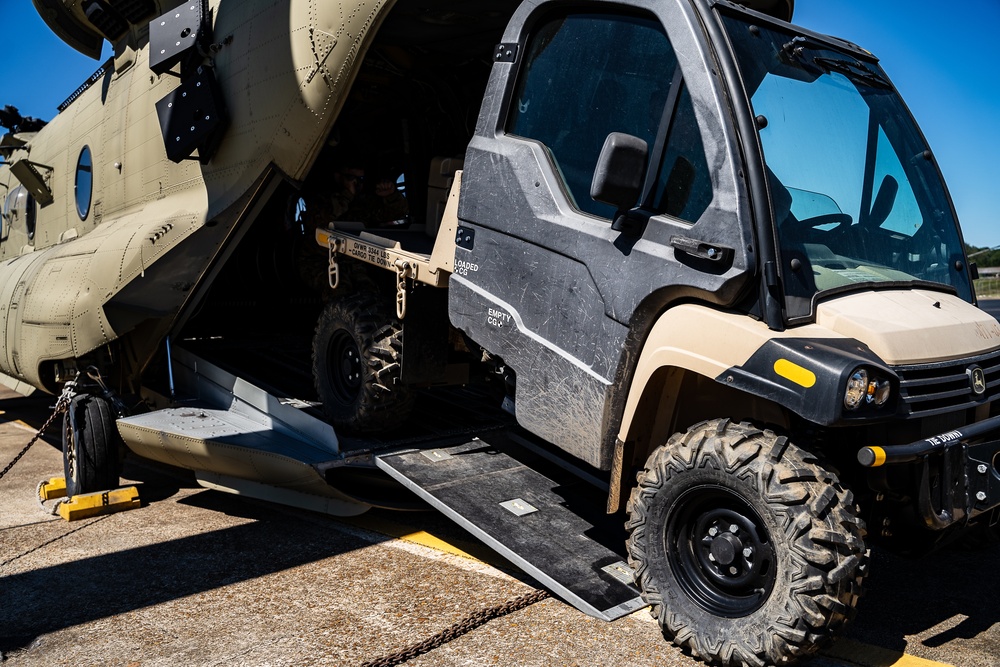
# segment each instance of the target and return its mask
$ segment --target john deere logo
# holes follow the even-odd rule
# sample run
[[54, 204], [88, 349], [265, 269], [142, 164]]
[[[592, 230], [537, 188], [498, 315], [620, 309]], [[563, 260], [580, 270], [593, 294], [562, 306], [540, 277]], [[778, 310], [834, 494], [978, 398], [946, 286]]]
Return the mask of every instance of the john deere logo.
[[977, 366], [975, 366], [968, 369], [967, 371], [971, 388], [974, 395], [979, 396], [983, 395], [987, 390], [985, 375], [983, 369]]

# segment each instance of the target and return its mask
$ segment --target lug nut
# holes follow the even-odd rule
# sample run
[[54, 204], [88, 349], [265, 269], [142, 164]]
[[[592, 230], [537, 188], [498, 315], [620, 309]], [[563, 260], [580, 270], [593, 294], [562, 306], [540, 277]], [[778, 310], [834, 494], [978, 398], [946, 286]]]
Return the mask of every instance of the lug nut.
[[732, 523], [729, 527], [729, 532], [735, 535], [738, 531], [738, 526]]
[[708, 532], [709, 536], [714, 537], [718, 534], [718, 529], [714, 526], [709, 528]]
[[983, 464], [979, 464], [977, 467], [977, 471], [981, 474], [986, 474], [988, 469], [987, 465]]
[[987, 497], [987, 496], [986, 492], [980, 491], [976, 493], [976, 497], [978, 501], [985, 501]]
[[713, 554], [709, 553], [708, 557], [709, 561], [713, 562], [717, 561], [716, 560]]
[[747, 547], [748, 548], [744, 548], [742, 553], [745, 558], [749, 558], [753, 555], [753, 551], [751, 548]]

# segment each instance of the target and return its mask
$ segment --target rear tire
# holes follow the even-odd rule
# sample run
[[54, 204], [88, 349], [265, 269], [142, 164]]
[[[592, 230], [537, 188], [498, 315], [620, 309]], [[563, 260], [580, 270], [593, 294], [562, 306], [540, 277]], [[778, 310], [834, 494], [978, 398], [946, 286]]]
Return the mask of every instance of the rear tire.
[[121, 443], [111, 406], [104, 398], [87, 394], [79, 394], [72, 399], [63, 420], [63, 444], [64, 473], [69, 497], [77, 495], [118, 488], [121, 474]]
[[402, 343], [402, 325], [376, 293], [362, 292], [330, 302], [321, 313], [313, 342], [313, 366], [315, 385], [325, 413], [334, 425], [359, 433], [391, 430], [401, 425], [408, 417], [413, 405], [412, 392], [400, 382]]
[[675, 435], [651, 454], [628, 503], [628, 562], [665, 636], [698, 658], [722, 666], [787, 664], [815, 652], [853, 617], [867, 563], [863, 523], [857, 516], [852, 493], [841, 486], [834, 472], [780, 435], [724, 420], [712, 420]]

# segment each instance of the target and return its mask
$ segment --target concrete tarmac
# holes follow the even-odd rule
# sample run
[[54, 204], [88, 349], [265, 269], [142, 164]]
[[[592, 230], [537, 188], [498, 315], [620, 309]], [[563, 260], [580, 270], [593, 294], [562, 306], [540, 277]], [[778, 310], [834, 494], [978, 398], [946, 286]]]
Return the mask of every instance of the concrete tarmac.
[[[533, 591], [536, 584], [438, 514], [373, 512], [350, 522], [201, 489], [189, 473], [132, 458], [127, 462], [123, 482], [140, 486], [141, 509], [69, 523], [44, 513], [34, 498], [37, 482], [62, 473], [58, 421], [51, 435], [34, 447], [0, 483], [0, 651], [9, 665], [341, 665], [353, 667], [421, 641], [469, 615]], [[810, 667], [919, 667], [938, 661], [958, 667], [995, 667], [1000, 651], [1000, 579], [995, 576], [1000, 550], [994, 543], [977, 552], [950, 550], [921, 561], [906, 561], [874, 551], [868, 595], [846, 637], [806, 664]], [[610, 624], [593, 619], [552, 597], [495, 620], [406, 663], [410, 665], [588, 665], [692, 667], [699, 664], [666, 642], [645, 609]], [[0, 467], [11, 460], [49, 413], [53, 398], [10, 399], [0, 401]]]
[[989, 299], [981, 299], [979, 302], [979, 307], [990, 314], [995, 318], [1000, 319], [1000, 299], [993, 298]]

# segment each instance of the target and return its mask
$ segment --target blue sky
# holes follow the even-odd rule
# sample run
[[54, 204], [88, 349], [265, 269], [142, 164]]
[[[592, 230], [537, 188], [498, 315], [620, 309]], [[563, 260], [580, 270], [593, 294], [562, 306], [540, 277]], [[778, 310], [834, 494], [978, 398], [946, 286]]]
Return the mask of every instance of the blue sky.
[[996, 34], [1000, 26], [1000, 0], [966, 0], [948, 4], [926, 0], [796, 0], [795, 24], [848, 39], [874, 53], [912, 111], [938, 161], [954, 201], [967, 243], [987, 247], [1000, 245], [1000, 70]]
[[[939, 162], [958, 211], [967, 242], [980, 246], [1000, 246], [1000, 60], [1000, 50], [996, 46], [996, 34], [1000, 24], [1000, 0], [964, 0], [945, 5], [936, 0], [796, 0], [795, 24], [848, 39], [874, 52], [912, 110]], [[12, 104], [24, 114], [51, 120], [57, 106], [100, 65], [67, 47], [47, 29], [29, 0], [0, 0], [3, 19], [4, 47], [0, 70], [0, 105]]]

